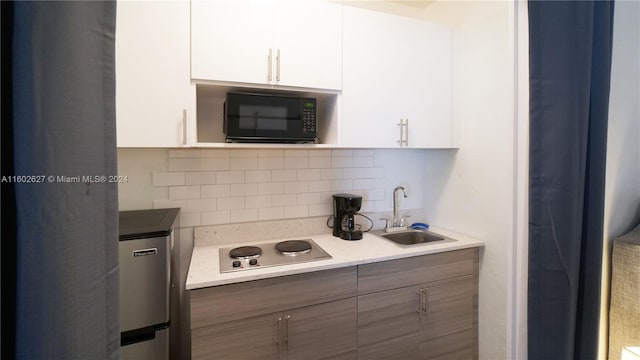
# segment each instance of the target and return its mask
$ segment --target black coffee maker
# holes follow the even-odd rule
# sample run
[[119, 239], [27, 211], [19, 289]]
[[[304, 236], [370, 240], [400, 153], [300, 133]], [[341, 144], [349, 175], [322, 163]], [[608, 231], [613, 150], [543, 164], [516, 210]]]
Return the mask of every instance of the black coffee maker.
[[358, 240], [362, 239], [363, 235], [360, 229], [360, 225], [356, 225], [354, 219], [361, 207], [362, 203], [362, 197], [357, 195], [345, 194], [333, 194], [333, 215], [334, 219], [333, 224], [333, 236], [339, 237], [346, 240]]

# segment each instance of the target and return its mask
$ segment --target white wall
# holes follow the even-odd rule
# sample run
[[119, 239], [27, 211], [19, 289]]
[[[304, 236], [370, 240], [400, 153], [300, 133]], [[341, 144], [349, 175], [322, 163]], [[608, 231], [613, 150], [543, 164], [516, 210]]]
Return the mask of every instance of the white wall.
[[606, 359], [608, 350], [608, 310], [610, 283], [610, 261], [612, 245], [615, 238], [629, 231], [640, 222], [640, 46], [640, 1], [619, 1], [615, 3], [613, 47], [608, 134], [605, 200], [603, 273], [599, 358]]
[[465, 13], [467, 17], [460, 24], [456, 35], [458, 70], [456, 101], [460, 134], [460, 149], [456, 151], [428, 151], [425, 160], [425, 208], [427, 221], [442, 227], [472, 236], [485, 242], [486, 246], [481, 253], [479, 297], [479, 359], [507, 359], [508, 300], [510, 296], [508, 282], [508, 264], [514, 233], [514, 201], [515, 197], [514, 158], [516, 150], [514, 146], [513, 68], [509, 32], [509, 5], [505, 2], [482, 2], [482, 11]]

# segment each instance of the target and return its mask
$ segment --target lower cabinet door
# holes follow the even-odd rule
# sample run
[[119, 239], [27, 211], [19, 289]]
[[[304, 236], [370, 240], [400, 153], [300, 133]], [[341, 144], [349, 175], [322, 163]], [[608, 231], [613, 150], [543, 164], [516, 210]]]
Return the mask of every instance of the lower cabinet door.
[[476, 358], [477, 325], [475, 312], [477, 311], [473, 277], [469, 275], [432, 283], [425, 285], [426, 307], [426, 315], [424, 319], [421, 340], [421, 351], [425, 359], [456, 359], [463, 360]]
[[397, 289], [384, 291], [371, 294], [358, 296], [358, 359], [363, 360], [388, 359], [420, 359], [420, 336], [421, 324], [419, 311], [420, 303], [419, 286], [410, 286]]
[[352, 298], [325, 303], [297, 309], [286, 312], [286, 334], [287, 340], [285, 344], [286, 360], [343, 359], [356, 359], [357, 340], [356, 335], [357, 300], [353, 296]]
[[212, 326], [192, 329], [192, 359], [233, 360], [280, 359], [278, 343], [278, 314], [268, 314]]

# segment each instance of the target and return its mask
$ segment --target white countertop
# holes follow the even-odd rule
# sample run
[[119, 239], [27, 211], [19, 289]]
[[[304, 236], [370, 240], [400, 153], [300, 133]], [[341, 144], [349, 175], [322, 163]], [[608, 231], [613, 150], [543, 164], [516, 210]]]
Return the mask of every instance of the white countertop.
[[[400, 246], [390, 241], [370, 233], [365, 233], [362, 240], [354, 241], [346, 241], [328, 234], [324, 234], [256, 242], [237, 243], [221, 246], [198, 246], [194, 247], [188, 275], [186, 282], [186, 289], [191, 290], [208, 287], [275, 277], [338, 268], [402, 258], [468, 248], [484, 246], [483, 242], [463, 235], [432, 227], [430, 231], [457, 241], [449, 242], [420, 244], [411, 246]], [[219, 267], [219, 249], [223, 247], [249, 245], [300, 238], [310, 238], [323, 249], [333, 257], [330, 259], [287, 265], [276, 266], [221, 274]]]

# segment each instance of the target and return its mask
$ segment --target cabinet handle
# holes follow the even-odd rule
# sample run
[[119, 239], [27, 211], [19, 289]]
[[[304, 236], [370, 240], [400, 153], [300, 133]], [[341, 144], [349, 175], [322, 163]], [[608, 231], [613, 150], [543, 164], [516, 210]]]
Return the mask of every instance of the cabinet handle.
[[289, 327], [289, 319], [292, 317], [288, 314], [284, 319], [284, 360], [288, 359], [289, 343], [288, 335]]
[[403, 131], [404, 119], [400, 119], [400, 122], [397, 124], [400, 130], [399, 139], [397, 142], [401, 148], [403, 144]]
[[276, 62], [276, 82], [279, 82], [280, 80], [280, 49], [277, 49]]
[[283, 318], [279, 316], [277, 323], [277, 338], [278, 354], [278, 358], [281, 360], [283, 359], [283, 329], [282, 331], [283, 323]]
[[408, 119], [404, 119], [405, 123], [404, 122], [405, 131], [405, 135], [404, 142], [405, 146], [408, 146], [408, 136], [409, 132], [408, 123]]
[[187, 145], [187, 110], [185, 109], [183, 109], [182, 116], [182, 139], [183, 145]]
[[423, 291], [423, 301], [422, 308], [424, 320], [428, 321], [428, 307], [427, 309], [428, 301], [428, 288], [424, 288]]
[[418, 310], [415, 311], [419, 314], [420, 319], [422, 320], [423, 314], [423, 310], [422, 312], [423, 307], [424, 289], [422, 288], [420, 288], [416, 294], [419, 296]]
[[268, 63], [268, 82], [271, 82], [272, 80], [272, 50], [273, 49], [269, 48]]

